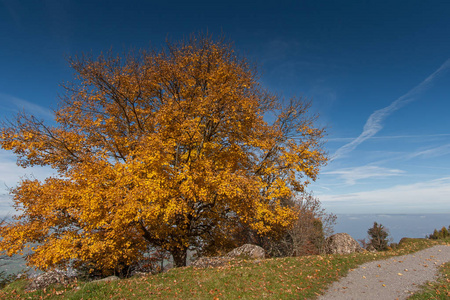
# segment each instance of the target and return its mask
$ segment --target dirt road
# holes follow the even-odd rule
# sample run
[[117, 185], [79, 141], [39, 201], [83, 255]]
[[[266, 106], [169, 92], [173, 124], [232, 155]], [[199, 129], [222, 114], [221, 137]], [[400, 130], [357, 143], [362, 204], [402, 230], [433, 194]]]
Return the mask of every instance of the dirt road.
[[376, 261], [363, 264], [358, 268], [350, 271], [348, 275], [332, 285], [324, 296], [319, 297], [319, 300], [326, 300], [331, 299], [335, 300], [343, 299], [347, 300], [356, 299], [360, 300], [365, 299], [387, 300], [392, 299], [406, 299], [413, 292], [418, 290], [419, 286], [428, 281], [432, 281], [436, 279], [438, 272], [438, 267], [443, 264], [450, 261], [450, 246], [440, 245], [408, 255], [393, 257], [386, 260]]

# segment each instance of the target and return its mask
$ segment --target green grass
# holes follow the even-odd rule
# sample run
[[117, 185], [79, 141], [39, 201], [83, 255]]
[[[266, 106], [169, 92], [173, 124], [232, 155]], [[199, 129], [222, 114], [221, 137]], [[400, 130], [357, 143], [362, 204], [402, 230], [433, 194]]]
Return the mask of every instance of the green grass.
[[440, 269], [440, 274], [439, 279], [435, 282], [428, 283], [423, 286], [421, 291], [416, 293], [412, 296], [407, 299], [413, 300], [417, 300], [421, 299], [425, 300], [432, 299], [450, 299], [450, 262], [444, 264]]
[[0, 299], [261, 299], [311, 299], [324, 292], [331, 283], [346, 275], [348, 271], [365, 262], [382, 259], [397, 255], [403, 255], [427, 248], [437, 244], [449, 243], [450, 240], [436, 241], [421, 239], [408, 239], [397, 249], [379, 253], [362, 253], [346, 255], [327, 255], [269, 259], [256, 263], [252, 261], [242, 260], [226, 266], [216, 268], [196, 269], [189, 267], [170, 270], [169, 272], [158, 275], [132, 278], [108, 283], [88, 283], [78, 282], [66, 287], [62, 286], [49, 287], [45, 290], [28, 293], [24, 291], [26, 280], [17, 281], [9, 285], [0, 291]]

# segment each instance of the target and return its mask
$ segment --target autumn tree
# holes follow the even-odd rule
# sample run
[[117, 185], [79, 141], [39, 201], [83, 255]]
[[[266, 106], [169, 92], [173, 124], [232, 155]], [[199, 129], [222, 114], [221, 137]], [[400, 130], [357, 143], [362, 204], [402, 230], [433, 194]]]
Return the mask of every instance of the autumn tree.
[[238, 56], [229, 42], [196, 36], [178, 43], [169, 43], [160, 51], [143, 51], [124, 55], [104, 54], [96, 58], [85, 56], [71, 58], [70, 63], [76, 74], [74, 81], [63, 85], [66, 91], [55, 114], [55, 125], [49, 125], [31, 115], [21, 114], [1, 128], [1, 147], [17, 154], [19, 166], [51, 166], [57, 174], [44, 180], [23, 179], [12, 192], [16, 209], [20, 212], [13, 221], [1, 227], [0, 249], [12, 254], [19, 252], [32, 243], [37, 244], [27, 262], [41, 270], [71, 264], [78, 266], [89, 262], [102, 270], [119, 270], [140, 258], [148, 247], [155, 247], [171, 253], [176, 266], [185, 266], [187, 249], [199, 250], [212, 245], [217, 249], [227, 242], [241, 223], [263, 235], [278, 236], [291, 227], [296, 218], [294, 211], [280, 201], [302, 191], [309, 181], [316, 179], [319, 169], [327, 160], [321, 143], [324, 130], [314, 125], [316, 117], [307, 113], [311, 104], [297, 97], [286, 101], [260, 88], [256, 71], [246, 59]]

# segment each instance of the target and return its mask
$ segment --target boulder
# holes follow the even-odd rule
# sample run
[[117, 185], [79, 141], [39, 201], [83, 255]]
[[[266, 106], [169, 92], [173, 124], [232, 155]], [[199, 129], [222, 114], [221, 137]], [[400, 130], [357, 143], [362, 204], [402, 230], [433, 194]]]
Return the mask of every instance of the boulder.
[[265, 257], [265, 251], [262, 247], [255, 245], [249, 244], [245, 244], [242, 246], [234, 249], [225, 255], [227, 257], [235, 258], [239, 257], [255, 259], [264, 259]]
[[61, 284], [66, 285], [70, 283], [72, 279], [66, 275], [66, 273], [62, 271], [57, 270], [53, 270], [39, 275], [32, 279], [31, 283], [30, 283], [26, 289], [28, 291], [33, 291], [43, 289], [47, 287], [52, 284]]
[[352, 238], [349, 234], [345, 233], [338, 233], [331, 236], [326, 239], [326, 250], [327, 254], [348, 254], [356, 252], [360, 252], [364, 251], [364, 250], [355, 239]]

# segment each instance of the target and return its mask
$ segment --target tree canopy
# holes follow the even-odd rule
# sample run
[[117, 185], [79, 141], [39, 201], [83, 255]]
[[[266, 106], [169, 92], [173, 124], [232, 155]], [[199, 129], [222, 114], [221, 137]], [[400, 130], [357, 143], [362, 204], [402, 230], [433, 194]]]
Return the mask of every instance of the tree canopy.
[[85, 55], [68, 60], [76, 75], [73, 82], [64, 84], [65, 94], [60, 97], [60, 105], [54, 112], [56, 125], [49, 125], [31, 115], [20, 113], [15, 120], [2, 125], [0, 142], [3, 149], [15, 151], [20, 166], [51, 166], [57, 174], [44, 180], [24, 179], [11, 191], [18, 214], [13, 221], [0, 228], [0, 249], [12, 254], [34, 245], [33, 254], [28, 257], [28, 263], [43, 270], [69, 264], [80, 265], [88, 262], [103, 270], [116, 270], [140, 258], [148, 247], [158, 247], [171, 253], [177, 267], [185, 265], [187, 249], [220, 248], [228, 242], [241, 224], [262, 235], [278, 236], [292, 226], [297, 214], [282, 201], [303, 190], [310, 180], [315, 180], [321, 167], [327, 160], [322, 141], [325, 129], [315, 126], [316, 116], [309, 113], [310, 103], [298, 97], [287, 101], [264, 90], [259, 84], [256, 69], [245, 59], [236, 54], [231, 44], [222, 40], [194, 36], [184, 41], [169, 44], [161, 50], [130, 52], [124, 55], [116, 55], [111, 52], [95, 57]]

